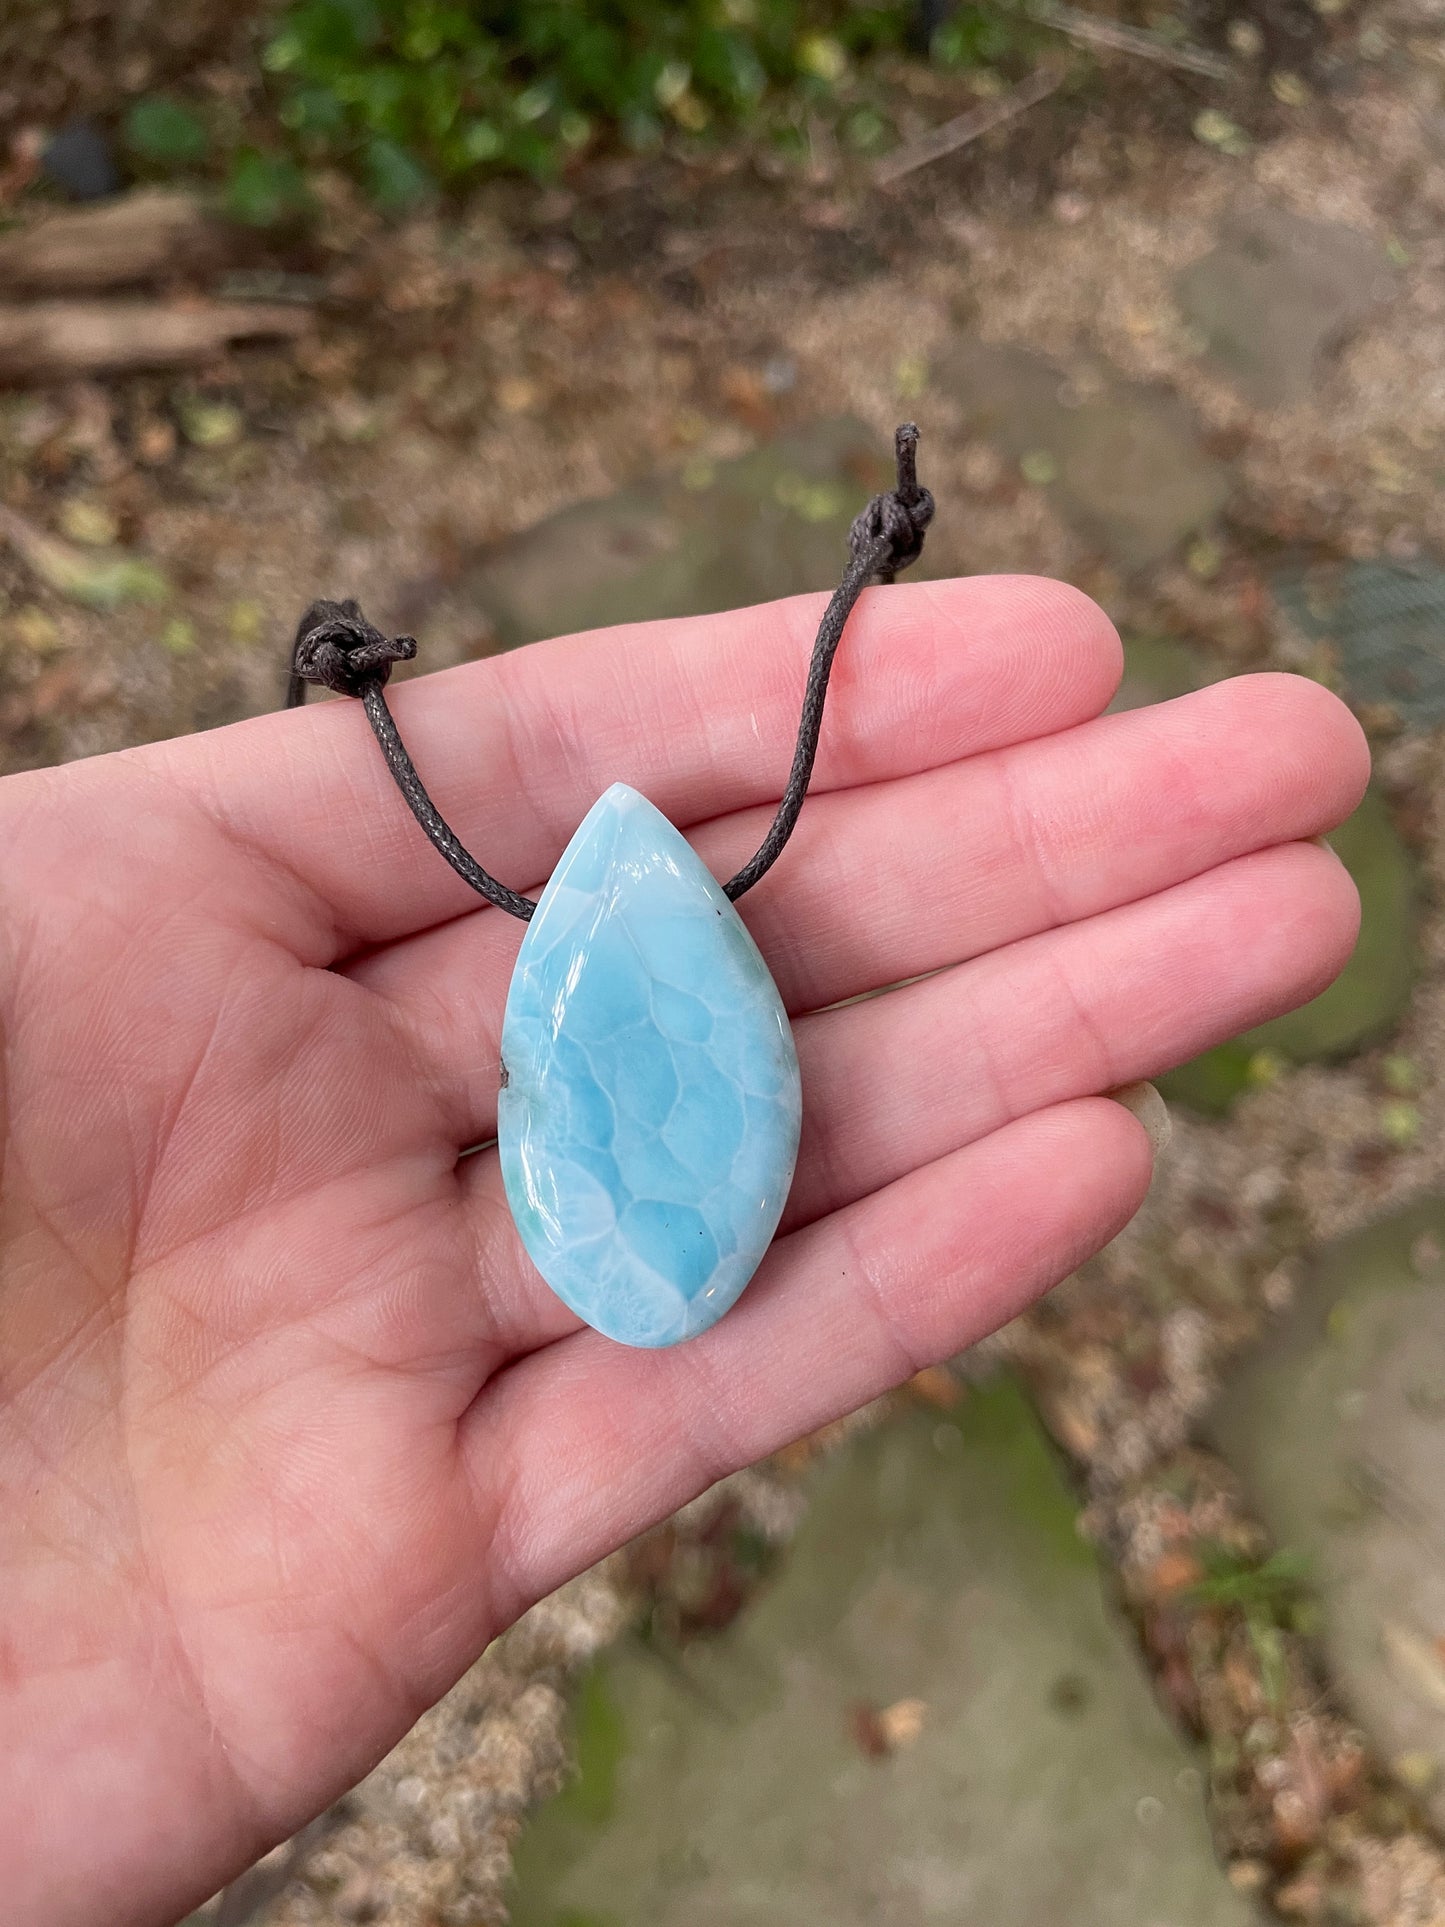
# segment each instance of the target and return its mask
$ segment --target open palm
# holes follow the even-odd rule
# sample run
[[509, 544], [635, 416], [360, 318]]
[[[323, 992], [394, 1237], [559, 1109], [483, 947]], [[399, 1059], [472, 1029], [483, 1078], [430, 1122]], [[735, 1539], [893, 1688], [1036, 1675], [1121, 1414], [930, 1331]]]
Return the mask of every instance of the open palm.
[[[781, 1233], [750, 1291], [715, 1331], [670, 1352], [629, 1352], [579, 1327], [522, 1255], [490, 1150], [458, 1158], [494, 1131], [500, 1018], [520, 926], [477, 901], [425, 844], [392, 788], [357, 705], [338, 702], [0, 784], [0, 1116], [0, 1892], [31, 1927], [161, 1922], [181, 1912], [351, 1784], [526, 1605], [714, 1480], [996, 1327], [1104, 1242], [1136, 1209], [1150, 1175], [1147, 1139], [1124, 1108], [1091, 1095], [1155, 1072], [1321, 989], [1350, 952], [1358, 912], [1344, 869], [1311, 839], [1354, 807], [1368, 768], [1359, 729], [1332, 696], [1296, 677], [1244, 677], [1155, 709], [1102, 718], [1120, 672], [1119, 642], [1094, 605], [1059, 584], [988, 578], [869, 591], [841, 650], [813, 795], [785, 857], [743, 907], [795, 1020], [806, 1102], [801, 1161]], [[783, 784], [818, 599], [563, 641], [399, 688], [395, 710], [437, 801], [490, 869], [534, 892], [590, 803], [615, 778], [642, 789], [725, 875], [756, 847]], [[827, 1010], [862, 991], [921, 976], [890, 996]]]

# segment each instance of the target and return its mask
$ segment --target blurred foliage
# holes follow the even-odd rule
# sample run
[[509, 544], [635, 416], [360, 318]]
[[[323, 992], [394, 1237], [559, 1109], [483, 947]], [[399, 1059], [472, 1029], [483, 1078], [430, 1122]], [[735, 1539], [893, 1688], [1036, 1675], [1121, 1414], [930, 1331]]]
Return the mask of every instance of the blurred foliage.
[[184, 105], [166, 96], [147, 96], [132, 105], [126, 117], [123, 131], [126, 144], [133, 152], [163, 167], [187, 167], [205, 160], [210, 146], [209, 131], [200, 116]]
[[1308, 1563], [1300, 1553], [1282, 1547], [1263, 1559], [1246, 1556], [1229, 1547], [1206, 1545], [1199, 1548], [1204, 1575], [1185, 1595], [1192, 1603], [1237, 1610], [1247, 1617], [1259, 1616], [1272, 1625], [1288, 1626], [1308, 1592], [1310, 1575]]
[[169, 96], [142, 99], [131, 109], [124, 135], [140, 164], [160, 173], [216, 163], [228, 168], [233, 212], [259, 224], [283, 218], [302, 203], [306, 167], [341, 164], [354, 173], [381, 207], [402, 210], [432, 193], [498, 171], [550, 178], [582, 151], [617, 143], [637, 151], [752, 132], [801, 148], [819, 115], [848, 147], [865, 152], [887, 146], [893, 131], [868, 68], [882, 56], [924, 53], [943, 68], [985, 67], [1019, 49], [1030, 34], [1016, 0], [961, 0], [953, 7], [919, 5], [912, 0], [698, 0], [504, 0], [468, 5], [456, 0], [288, 0], [261, 53], [274, 136], [231, 151], [200, 114]]
[[1288, 1695], [1288, 1669], [1284, 1636], [1290, 1632], [1308, 1638], [1318, 1631], [1318, 1614], [1310, 1588], [1310, 1573], [1307, 1561], [1299, 1553], [1283, 1547], [1262, 1560], [1244, 1556], [1227, 1547], [1200, 1547], [1205, 1576], [1182, 1597], [1199, 1606], [1239, 1614], [1247, 1631], [1259, 1669], [1261, 1687], [1270, 1706], [1282, 1711]]

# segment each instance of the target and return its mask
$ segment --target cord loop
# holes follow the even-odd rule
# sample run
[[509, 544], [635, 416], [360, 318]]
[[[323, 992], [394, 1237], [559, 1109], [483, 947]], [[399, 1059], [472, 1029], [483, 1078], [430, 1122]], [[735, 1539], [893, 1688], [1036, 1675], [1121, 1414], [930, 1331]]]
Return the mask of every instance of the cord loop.
[[[852, 524], [849, 539], [851, 558], [819, 624], [806, 680], [792, 766], [772, 825], [755, 855], [722, 888], [733, 902], [753, 887], [774, 864], [796, 826], [812, 775], [832, 664], [851, 612], [870, 583], [892, 583], [895, 574], [918, 559], [935, 510], [933, 494], [918, 483], [916, 467], [918, 428], [909, 422], [895, 431], [897, 487], [874, 497]], [[304, 704], [308, 683], [360, 699], [388, 767], [416, 821], [438, 851], [466, 883], [488, 901], [524, 922], [534, 914], [537, 903], [492, 877], [467, 850], [434, 805], [402, 741], [383, 689], [393, 663], [414, 658], [418, 644], [409, 636], [388, 639], [363, 616], [356, 601], [313, 602], [298, 626], [285, 706]]]

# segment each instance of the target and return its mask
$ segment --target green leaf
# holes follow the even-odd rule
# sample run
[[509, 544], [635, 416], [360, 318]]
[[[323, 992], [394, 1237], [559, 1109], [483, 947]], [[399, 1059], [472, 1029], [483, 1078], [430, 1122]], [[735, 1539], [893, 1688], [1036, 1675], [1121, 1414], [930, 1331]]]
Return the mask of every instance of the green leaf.
[[173, 99], [158, 95], [143, 97], [132, 104], [125, 118], [123, 134], [127, 148], [148, 160], [169, 167], [187, 167], [203, 161], [211, 141], [206, 126], [196, 114]]
[[226, 203], [231, 216], [244, 223], [260, 227], [274, 226], [295, 217], [306, 206], [307, 196], [304, 180], [295, 163], [286, 158], [262, 153], [254, 149], [242, 149], [234, 158], [226, 190]]
[[[810, 119], [829, 116], [855, 147], [871, 152], [887, 134], [860, 63], [874, 54], [906, 52], [917, 16], [910, 0], [587, 0], [487, 0], [277, 0], [273, 32], [263, 56], [276, 112], [300, 154], [351, 169], [381, 205], [398, 210], [482, 168], [549, 176], [594, 143], [650, 148], [677, 136], [752, 128], [808, 152]], [[935, 56], [971, 65], [985, 42], [1016, 50], [1026, 26], [1022, 0], [958, 0]], [[237, 157], [233, 194], [253, 221], [281, 219], [293, 198], [269, 157], [263, 166], [253, 153]]]
[[390, 211], [403, 211], [417, 205], [433, 191], [434, 184], [426, 171], [408, 151], [390, 139], [379, 137], [368, 142], [363, 161], [369, 190], [379, 206]]

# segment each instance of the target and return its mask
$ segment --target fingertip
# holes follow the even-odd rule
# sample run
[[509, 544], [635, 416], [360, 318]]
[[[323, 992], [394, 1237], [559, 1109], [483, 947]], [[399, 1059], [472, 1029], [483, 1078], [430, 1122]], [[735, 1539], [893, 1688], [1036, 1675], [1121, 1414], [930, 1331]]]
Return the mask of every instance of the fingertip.
[[1316, 995], [1334, 981], [1349, 962], [1359, 939], [1362, 919], [1362, 905], [1358, 887], [1341, 858], [1323, 838], [1286, 846], [1285, 854], [1292, 870], [1301, 953], [1318, 961], [1308, 996]]
[[1079, 588], [1063, 580], [1033, 575], [999, 575], [967, 578], [945, 586], [969, 592], [958, 611], [960, 618], [977, 620], [981, 613], [1007, 627], [1024, 644], [1032, 667], [1044, 670], [1043, 681], [1055, 692], [1063, 693], [1063, 702], [1054, 706], [1065, 710], [1075, 723], [1098, 716], [1117, 693], [1124, 671], [1123, 644], [1114, 623], [1096, 601]]
[[[1070, 1113], [1068, 1123], [1088, 1147], [1096, 1181], [1099, 1185], [1106, 1229], [1094, 1248], [1116, 1235], [1134, 1215], [1148, 1190], [1154, 1174], [1156, 1151], [1153, 1130], [1133, 1105], [1126, 1105], [1115, 1092], [1105, 1096], [1079, 1099], [1057, 1108], [1063, 1113]], [[1107, 1208], [1112, 1201], [1114, 1214], [1111, 1219]]]
[[1283, 671], [1263, 671], [1230, 679], [1218, 688], [1229, 693], [1229, 699], [1242, 704], [1264, 740], [1271, 742], [1280, 761], [1292, 768], [1301, 764], [1323, 812], [1321, 828], [1336, 826], [1352, 813], [1363, 797], [1371, 776], [1371, 754], [1368, 740], [1355, 714], [1339, 696], [1306, 676]]
[[1032, 1139], [1029, 1161], [1048, 1171], [1053, 1190], [1048, 1213], [1062, 1238], [1073, 1241], [1066, 1270], [1072, 1270], [1107, 1244], [1134, 1216], [1147, 1194], [1154, 1172], [1155, 1150], [1148, 1130], [1139, 1117], [1111, 1094], [1073, 1099], [1049, 1107], [995, 1134], [1013, 1150], [1025, 1138]]
[[1030, 575], [987, 575], [922, 582], [890, 591], [887, 605], [895, 643], [915, 655], [934, 711], [952, 688], [963, 700], [958, 719], [964, 726], [946, 756], [935, 752], [928, 760], [936, 762], [1051, 734], [1095, 718], [1109, 705], [1123, 677], [1123, 648], [1116, 628], [1096, 602], [1067, 582]]
[[1013, 584], [1023, 610], [1027, 611], [1043, 646], [1071, 665], [1085, 709], [1080, 721], [1101, 712], [1118, 691], [1124, 672], [1124, 646], [1115, 624], [1100, 605], [1084, 591], [1065, 581], [1042, 577], [1022, 576], [1001, 579]]

